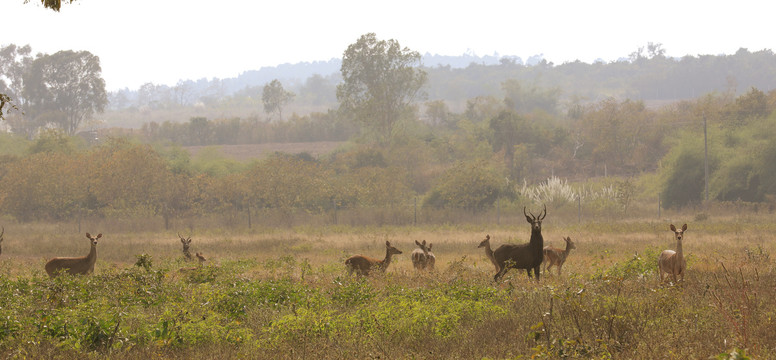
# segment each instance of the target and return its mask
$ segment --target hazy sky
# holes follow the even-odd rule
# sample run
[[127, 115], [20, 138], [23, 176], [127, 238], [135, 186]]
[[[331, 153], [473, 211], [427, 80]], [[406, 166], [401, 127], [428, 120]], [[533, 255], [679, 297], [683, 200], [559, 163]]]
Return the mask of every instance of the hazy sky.
[[34, 52], [53, 54], [60, 50], [86, 50], [100, 57], [108, 90], [124, 88], [136, 89], [144, 83], [175, 85], [180, 79], [222, 78], [235, 77], [245, 71], [287, 63], [308, 62], [341, 57], [346, 48], [363, 34], [374, 31], [381, 40], [395, 39], [403, 46], [419, 52], [454, 56], [470, 53], [478, 55], [516, 55], [524, 59], [539, 54], [557, 64], [578, 59], [588, 63], [600, 58], [608, 62], [626, 56], [649, 42], [661, 43], [669, 56], [733, 54], [741, 47], [754, 51], [776, 48], [771, 7], [768, 1], [686, 1], [682, 0], [626, 1], [571, 0], [567, 1], [460, 1], [394, 0], [390, 1], [298, 0], [270, 1], [233, 0], [78, 0], [73, 4], [63, 4], [60, 14], [43, 8], [39, 0], [0, 0], [0, 46], [30, 44]]

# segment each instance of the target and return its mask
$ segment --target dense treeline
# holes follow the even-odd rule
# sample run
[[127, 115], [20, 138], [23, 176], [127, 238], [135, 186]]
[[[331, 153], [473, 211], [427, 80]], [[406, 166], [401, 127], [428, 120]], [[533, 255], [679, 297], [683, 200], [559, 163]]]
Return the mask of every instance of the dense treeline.
[[[703, 115], [707, 119], [710, 144], [711, 198], [722, 201], [773, 202], [776, 192], [772, 179], [776, 174], [776, 91], [767, 94], [755, 89], [737, 98], [713, 95], [655, 110], [646, 109], [642, 102], [607, 100], [581, 108], [572, 126], [554, 125], [535, 114], [519, 115], [505, 104], [481, 121], [459, 113], [457, 122], [434, 126], [415, 122], [410, 131], [395, 134], [384, 147], [352, 144], [324, 157], [278, 154], [252, 163], [218, 167], [202, 164], [178, 147], [156, 147], [117, 137], [89, 147], [60, 132], [50, 130], [28, 145], [28, 151], [4, 156], [0, 165], [0, 211], [22, 221], [41, 219], [71, 219], [89, 216], [160, 216], [167, 220], [175, 217], [270, 210], [291, 216], [296, 213], [329, 213], [341, 209], [406, 207], [416, 196], [429, 208], [456, 208], [476, 212], [493, 207], [497, 200], [522, 202], [528, 199], [522, 180], [536, 183], [562, 173], [578, 180], [601, 175], [641, 175], [656, 172], [664, 180], [659, 187], [665, 206], [682, 206], [703, 200]], [[627, 195], [651, 197], [648, 185]], [[11, 135], [2, 136], [3, 144], [15, 141]], [[228, 161], [218, 158], [211, 160], [223, 165]], [[617, 201], [622, 192], [612, 195], [611, 201]]]
[[[0, 170], [0, 210], [22, 221], [136, 214], [171, 218], [188, 215], [219, 214], [270, 209], [288, 215], [298, 212], [321, 213], [365, 207], [389, 209], [417, 198], [429, 209], [454, 208], [474, 212], [490, 209], [500, 200], [517, 203], [530, 197], [526, 184], [538, 184], [557, 175], [581, 183], [591, 178], [615, 176], [621, 179], [607, 197], [627, 209], [632, 197], [653, 198], [659, 195], [666, 207], [679, 207], [705, 200], [702, 134], [709, 133], [710, 198], [722, 201], [773, 202], [776, 191], [772, 181], [776, 159], [774, 115], [776, 90], [764, 92], [754, 87], [738, 94], [732, 86], [737, 78], [756, 80], [743, 74], [759, 64], [766, 68], [757, 79], [773, 85], [763, 59], [774, 56], [768, 51], [753, 53], [743, 50], [731, 57], [704, 57], [700, 68], [712, 68], [716, 77], [721, 63], [727, 64], [728, 90], [651, 107], [635, 93], [616, 73], [631, 77], [635, 68], [651, 80], [657, 68], [670, 75], [679, 66], [690, 66], [696, 58], [666, 59], [660, 46], [651, 45], [646, 56], [639, 50], [627, 62], [553, 65], [542, 61], [528, 67], [509, 57], [497, 65], [472, 65], [462, 70], [417, 67], [420, 54], [367, 33], [345, 52], [342, 81], [335, 86], [319, 75], [309, 78], [307, 88], [336, 92], [337, 110], [325, 100], [319, 103], [326, 111], [283, 117], [281, 107], [292, 99], [311, 99], [308, 92], [291, 93], [278, 80], [266, 85], [262, 94], [246, 88], [246, 96], [213, 97], [209, 103], [188, 107], [190, 88], [180, 88], [165, 100], [151, 84], [140, 89], [144, 109], [125, 109], [107, 114], [134, 114], [145, 121], [140, 131], [121, 141], [126, 132], [103, 133], [82, 146], [71, 136], [88, 115], [99, 111], [104, 99], [100, 97], [99, 59], [87, 53], [62, 52], [30, 58], [30, 48], [5, 47], [0, 54], [9, 59], [4, 80], [12, 80], [6, 89], [27, 112], [13, 112], [5, 116], [12, 129], [27, 138], [37, 135], [24, 151], [18, 137], [2, 136], [4, 158]], [[177, 145], [210, 145], [322, 141], [348, 141], [340, 150], [323, 157], [278, 154], [247, 165], [216, 157], [193, 159]], [[583, 74], [608, 77], [595, 91], [612, 94], [595, 101], [577, 93], [570, 99], [578, 80], [560, 87], [544, 86], [535, 79], [550, 79], [549, 84]], [[199, 112], [240, 108], [242, 103], [253, 104], [260, 98], [278, 121], [263, 120], [259, 115], [206, 117], [201, 114], [182, 119], [184, 107]], [[417, 101], [425, 91], [433, 93], [436, 81], [447, 81], [446, 91], [467, 90], [440, 100]], [[75, 87], [88, 90], [73, 98], [57, 95]], [[59, 76], [72, 73], [89, 74], [76, 79]], [[455, 99], [466, 99], [458, 111], [454, 109]], [[563, 198], [582, 198], [582, 189]], [[581, 67], [563, 77], [560, 70]], [[633, 178], [646, 179], [634, 190]], [[441, 72], [456, 77], [439, 80]], [[27, 121], [33, 126], [16, 126]]]

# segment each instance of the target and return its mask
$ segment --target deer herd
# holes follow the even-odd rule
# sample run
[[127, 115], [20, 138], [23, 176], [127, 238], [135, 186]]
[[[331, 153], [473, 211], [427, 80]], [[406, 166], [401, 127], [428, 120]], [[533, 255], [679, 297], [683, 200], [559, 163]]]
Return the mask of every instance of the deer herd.
[[[531, 225], [531, 235], [528, 243], [518, 244], [504, 244], [493, 250], [490, 241], [490, 235], [486, 235], [484, 240], [479, 243], [478, 248], [484, 248], [485, 254], [493, 265], [495, 272], [494, 279], [497, 283], [510, 268], [526, 270], [528, 277], [534, 277], [538, 282], [540, 275], [540, 268], [543, 262], [546, 275], [554, 265], [558, 268], [558, 276], [572, 249], [576, 249], [576, 245], [570, 237], [564, 237], [565, 249], [544, 245], [544, 239], [542, 235], [542, 222], [547, 214], [546, 205], [537, 217], [524, 209], [525, 220]], [[91, 244], [89, 254], [81, 257], [56, 257], [47, 261], [44, 268], [51, 278], [64, 273], [75, 275], [84, 275], [92, 273], [97, 259], [97, 245], [102, 233], [95, 236], [85, 233]], [[675, 284], [680, 279], [683, 283], [686, 263], [682, 249], [682, 241], [687, 228], [686, 223], [679, 230], [671, 223], [670, 228], [676, 240], [676, 250], [663, 250], [658, 259], [658, 271], [661, 284], [668, 276]], [[402, 251], [385, 241], [386, 251], [383, 260], [362, 255], [353, 255], [344, 261], [349, 274], [355, 273], [366, 276], [373, 270], [385, 273], [394, 255], [401, 255]], [[432, 252], [432, 243], [415, 240], [417, 247], [410, 255], [414, 269], [421, 271], [425, 270], [434, 271], [436, 257]], [[178, 233], [182, 248], [184, 259], [188, 261], [198, 260], [200, 265], [207, 261], [202, 252], [196, 252], [193, 257], [190, 251], [192, 238], [182, 236]], [[0, 255], [2, 255], [2, 245], [4, 233], [4, 226], [0, 232]]]

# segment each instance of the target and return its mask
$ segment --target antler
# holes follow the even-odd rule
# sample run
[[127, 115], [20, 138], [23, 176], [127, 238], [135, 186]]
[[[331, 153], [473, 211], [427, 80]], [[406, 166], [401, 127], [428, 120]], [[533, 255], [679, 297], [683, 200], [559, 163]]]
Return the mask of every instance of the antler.
[[2, 230], [0, 233], [0, 237], [2, 237], [4, 233], [4, 227], [3, 225]]
[[540, 212], [540, 215], [539, 220], [543, 220], [546, 215], [546, 204], [544, 204], [544, 214], [543, 216]]

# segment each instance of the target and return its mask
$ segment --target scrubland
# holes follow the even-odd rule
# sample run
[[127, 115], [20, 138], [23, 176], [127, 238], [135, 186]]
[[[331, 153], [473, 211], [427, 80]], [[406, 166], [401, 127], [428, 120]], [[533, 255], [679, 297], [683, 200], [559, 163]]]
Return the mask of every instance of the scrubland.
[[[191, 252], [203, 252], [209, 260], [201, 265], [184, 260], [176, 231], [131, 231], [106, 223], [84, 223], [80, 233], [70, 224], [6, 224], [0, 259], [0, 358], [274, 358], [304, 359], [319, 358], [477, 358], [500, 359], [541, 358], [605, 358], [636, 359], [741, 358], [742, 353], [757, 359], [776, 358], [776, 267], [769, 255], [775, 251], [776, 229], [772, 214], [689, 217], [677, 215], [672, 219], [636, 219], [616, 221], [562, 221], [549, 215], [543, 226], [545, 244], [563, 247], [562, 236], [570, 236], [576, 244], [560, 275], [543, 273], [539, 283], [528, 278], [523, 271], [510, 270], [500, 283], [493, 282], [494, 267], [477, 246], [487, 233], [494, 248], [504, 243], [528, 242], [529, 226], [518, 218], [501, 220], [501, 225], [459, 225], [378, 227], [316, 226], [234, 228], [214, 227], [185, 233], [193, 237]], [[94, 275], [49, 278], [42, 269], [47, 258], [85, 255], [90, 247], [83, 232], [102, 233]], [[676, 248], [669, 222], [689, 227], [682, 245], [688, 266], [684, 283], [658, 282], [657, 257], [662, 250]], [[348, 276], [343, 261], [355, 253], [381, 258], [385, 255], [385, 239], [404, 252], [394, 257], [386, 273], [368, 277]], [[421, 273], [413, 269], [409, 255], [416, 239], [431, 242], [437, 259], [435, 271]]]

